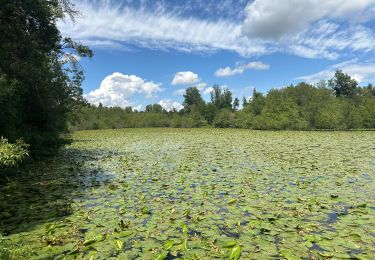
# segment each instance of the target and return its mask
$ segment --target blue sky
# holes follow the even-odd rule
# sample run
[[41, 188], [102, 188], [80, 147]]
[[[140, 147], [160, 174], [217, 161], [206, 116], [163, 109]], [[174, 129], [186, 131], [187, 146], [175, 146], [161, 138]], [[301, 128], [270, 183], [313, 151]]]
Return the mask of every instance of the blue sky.
[[91, 103], [101, 103], [107, 106], [132, 106], [142, 110], [148, 103], [159, 103], [167, 109], [180, 108], [183, 100], [182, 94], [187, 87], [197, 86], [208, 101], [210, 88], [214, 83], [229, 88], [237, 98], [250, 97], [254, 87], [264, 93], [273, 88], [277, 88], [302, 81], [313, 83], [331, 78], [335, 70], [341, 69], [354, 77], [363, 85], [375, 82], [375, 6], [375, 0], [285, 0], [281, 1], [267, 0], [177, 0], [161, 1], [141, 0], [137, 1], [125, 0], [85, 0], [74, 2], [82, 14], [73, 25], [71, 21], [59, 22], [59, 26], [63, 34], [90, 46], [96, 55], [90, 60], [81, 60], [86, 76], [83, 86], [85, 97]]

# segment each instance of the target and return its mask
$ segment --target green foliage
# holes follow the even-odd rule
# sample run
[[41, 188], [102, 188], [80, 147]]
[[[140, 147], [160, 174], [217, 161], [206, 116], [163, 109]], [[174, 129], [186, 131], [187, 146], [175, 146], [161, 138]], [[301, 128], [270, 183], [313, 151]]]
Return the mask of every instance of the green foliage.
[[164, 109], [163, 108], [160, 104], [151, 104], [153, 105], [149, 104], [151, 105], [147, 105], [145, 109], [146, 112], [160, 113], [163, 112]]
[[344, 73], [340, 70], [337, 70], [334, 76], [329, 82], [329, 86], [332, 88], [335, 93], [336, 97], [344, 96], [345, 97], [351, 97], [355, 95], [356, 93], [357, 88], [358, 84], [355, 79], [352, 79], [349, 75]]
[[66, 122], [78, 107], [79, 102], [83, 102], [81, 84], [84, 77], [83, 72], [73, 55], [78, 55], [82, 57], [91, 57], [92, 53], [89, 48], [73, 41], [69, 38], [63, 39], [56, 25], [57, 21], [63, 17], [65, 13], [74, 14], [70, 1], [47, 1], [37, 0], [33, 1], [5, 0], [0, 6], [0, 112], [0, 134], [13, 142], [21, 138], [30, 145], [30, 150], [33, 155], [46, 154], [59, 147], [60, 142], [60, 133], [66, 130]]
[[233, 127], [233, 123], [234, 115], [232, 112], [227, 109], [223, 109], [218, 113], [213, 122], [213, 126], [217, 128], [226, 128]]
[[232, 109], [232, 95], [231, 91], [227, 88], [221, 89], [220, 86], [216, 85], [215, 84], [212, 88], [214, 89], [211, 91], [211, 103], [214, 104], [217, 109]]
[[205, 103], [199, 91], [196, 87], [189, 87], [191, 88], [187, 88], [184, 95], [183, 94], [184, 100], [183, 104], [184, 108], [184, 111], [189, 113], [190, 112], [200, 112], [204, 106], [206, 104]]
[[7, 139], [6, 139], [2, 137], [0, 139], [0, 169], [2, 168], [11, 167], [15, 166], [20, 162], [27, 156], [28, 156], [28, 145], [23, 142], [22, 140], [18, 140], [13, 144], [9, 143]]
[[238, 110], [239, 104], [239, 99], [236, 97], [233, 102], [233, 110], [236, 111]]
[[315, 86], [305, 83], [301, 83], [278, 89], [272, 89], [265, 96], [254, 89], [252, 98], [248, 101], [245, 99], [243, 110], [237, 111], [239, 101], [236, 97], [232, 105], [231, 100], [232, 93], [228, 90], [223, 90], [218, 86], [214, 86], [211, 95], [212, 102], [205, 103], [196, 87], [185, 90], [184, 110], [167, 112], [158, 104], [146, 106], [145, 112], [132, 111], [130, 107], [124, 109], [117, 107], [112, 108], [89, 106], [85, 106], [79, 116], [80, 121], [70, 126], [72, 130], [137, 127], [170, 127], [183, 128], [212, 126], [218, 128], [247, 128], [254, 129], [277, 130], [338, 129], [375, 129], [375, 95], [372, 95], [373, 88], [371, 85], [363, 88], [357, 87], [356, 91], [357, 95], [350, 97], [336, 97], [324, 81]]
[[319, 111], [316, 122], [316, 127], [319, 129], [344, 129], [345, 127], [345, 120], [342, 107], [343, 107], [342, 103], [338, 101], [334, 101], [334, 102], [329, 103]]

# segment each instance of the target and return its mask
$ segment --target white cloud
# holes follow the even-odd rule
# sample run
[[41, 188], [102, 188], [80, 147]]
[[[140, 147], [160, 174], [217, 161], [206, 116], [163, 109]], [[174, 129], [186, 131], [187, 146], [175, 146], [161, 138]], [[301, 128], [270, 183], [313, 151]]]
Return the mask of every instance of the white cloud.
[[242, 35], [241, 25], [237, 22], [226, 19], [218, 19], [214, 21], [205, 20], [193, 17], [179, 16], [178, 12], [164, 7], [159, 8], [153, 11], [142, 8], [137, 9], [125, 6], [122, 6], [114, 1], [95, 1], [83, 0], [75, 2], [77, 9], [81, 10], [83, 14], [82, 18], [78, 18], [75, 24], [68, 22], [59, 22], [59, 28], [64, 36], [69, 36], [84, 43], [98, 47], [102, 43], [109, 47], [113, 46], [118, 48], [118, 45], [134, 44], [138, 46], [155, 49], [170, 49], [188, 52], [211, 52], [219, 50], [225, 50], [234, 51], [243, 55], [258, 55], [267, 52], [262, 44], [256, 40], [254, 41], [248, 39]]
[[175, 101], [168, 99], [164, 99], [162, 100], [157, 104], [160, 104], [165, 110], [170, 111], [174, 109], [176, 109], [178, 111], [182, 109], [183, 108], [182, 104], [176, 101]]
[[[155, 4], [158, 8], [149, 8], [151, 1], [141, 1], [137, 8], [124, 5], [112, 0], [101, 1], [97, 0], [75, 1], [77, 9], [83, 11], [83, 16], [77, 20], [75, 24], [59, 21], [59, 28], [64, 36], [70, 36], [77, 40], [96, 48], [117, 49], [128, 49], [133, 46], [162, 50], [175, 50], [184, 52], [205, 53], [210, 53], [222, 50], [232, 51], [246, 57], [263, 55], [278, 52], [292, 54], [309, 58], [317, 58], [334, 59], [352, 54], [351, 52], [361, 53], [375, 52], [375, 38], [374, 29], [364, 22], [374, 20], [375, 14], [375, 0], [286, 0], [282, 1], [266, 0], [249, 1], [247, 8], [236, 17], [232, 16], [215, 16], [214, 20], [208, 14], [206, 19], [193, 17], [187, 11], [197, 9], [191, 6], [191, 1], [182, 8], [170, 8], [166, 1]], [[225, 6], [234, 6], [233, 1], [227, 0]], [[207, 12], [214, 13], [217, 8], [208, 8]], [[234, 8], [230, 13], [234, 15], [233, 11], [238, 12], [238, 8]], [[210, 6], [214, 6], [215, 1], [210, 1]], [[200, 7], [208, 5], [205, 1]]]
[[193, 84], [199, 82], [200, 80], [198, 75], [190, 71], [185, 71], [183, 72], [177, 72], [174, 77], [171, 83], [173, 85], [178, 85]]
[[201, 91], [202, 90], [207, 86], [207, 83], [203, 82], [201, 82], [195, 85], [195, 87], [199, 90]]
[[213, 91], [213, 87], [209, 87], [203, 90], [203, 94], [208, 95]]
[[[195, 87], [200, 91], [204, 93], [206, 86], [207, 88], [207, 83], [203, 82], [199, 82], [201, 83], [196, 84], [193, 86], [191, 87]], [[172, 95], [173, 94], [175, 96], [181, 96], [185, 94], [186, 92], [186, 88], [182, 89], [180, 89], [173, 91]]]
[[224, 77], [231, 76], [235, 75], [242, 74], [247, 70], [253, 69], [254, 70], [265, 70], [270, 68], [270, 66], [261, 62], [250, 62], [246, 64], [237, 63], [236, 67], [234, 68], [227, 67], [223, 68], [219, 68], [215, 73], [215, 76], [220, 77]]
[[173, 90], [172, 95], [177, 96], [182, 96], [184, 93], [185, 95], [186, 89], [179, 89], [174, 91]]
[[302, 76], [296, 79], [301, 80], [311, 83], [316, 83], [322, 80], [326, 80], [331, 79], [334, 75], [336, 70], [341, 70], [349, 75], [355, 79], [360, 83], [366, 82], [367, 83], [375, 82], [375, 63], [358, 63], [356, 59], [348, 61], [333, 65], [326, 69], [310, 75]]
[[298, 33], [309, 27], [309, 24], [320, 20], [327, 17], [337, 20], [349, 20], [353, 22], [358, 22], [363, 21], [363, 13], [375, 3], [375, 0], [317, 0], [285, 0], [281, 1], [267, 0], [255, 0], [246, 7], [247, 17], [243, 26], [243, 31], [249, 38], [257, 37], [265, 39], [279, 39], [286, 35]]
[[137, 105], [129, 100], [132, 96], [138, 93], [143, 95], [147, 98], [151, 98], [158, 92], [162, 91], [161, 84], [158, 84], [151, 81], [147, 82], [141, 78], [137, 76], [133, 75], [126, 75], [116, 72], [112, 74], [107, 76], [101, 83], [100, 87], [83, 96], [91, 103], [96, 104], [102, 103], [105, 106], [118, 106], [122, 107], [131, 106], [135, 107]]

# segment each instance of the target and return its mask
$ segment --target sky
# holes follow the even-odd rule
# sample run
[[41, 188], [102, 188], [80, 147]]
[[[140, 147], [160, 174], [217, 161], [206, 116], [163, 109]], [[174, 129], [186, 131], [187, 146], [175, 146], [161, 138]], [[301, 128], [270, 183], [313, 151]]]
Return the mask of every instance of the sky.
[[59, 22], [58, 26], [63, 35], [89, 46], [94, 52], [94, 58], [80, 60], [86, 77], [83, 83], [84, 96], [90, 103], [124, 107], [131, 106], [142, 111], [147, 104], [159, 103], [167, 110], [182, 108], [183, 94], [187, 87], [197, 86], [205, 100], [209, 101], [211, 86], [216, 84], [231, 90], [235, 98], [251, 97], [253, 89], [264, 93], [273, 88], [279, 88], [304, 81], [312, 84], [332, 78], [336, 70], [342, 70], [352, 76], [362, 85], [375, 82], [375, 0], [158, 0], [78, 0], [73, 2], [80, 13], [74, 23], [68, 19]]

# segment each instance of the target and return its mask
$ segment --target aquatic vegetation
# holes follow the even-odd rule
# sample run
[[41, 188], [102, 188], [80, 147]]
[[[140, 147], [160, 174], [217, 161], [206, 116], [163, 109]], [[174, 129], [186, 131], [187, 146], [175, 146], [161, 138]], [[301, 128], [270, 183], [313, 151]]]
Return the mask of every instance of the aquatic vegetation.
[[75, 132], [73, 143], [62, 150], [58, 157], [33, 165], [27, 172], [7, 178], [0, 188], [0, 218], [0, 259], [34, 258], [97, 259], [171, 259], [175, 258], [192, 259], [220, 258], [225, 259], [304, 259], [345, 258], [372, 259], [375, 254], [375, 167], [375, 132], [266, 132], [223, 129], [125, 129]]

